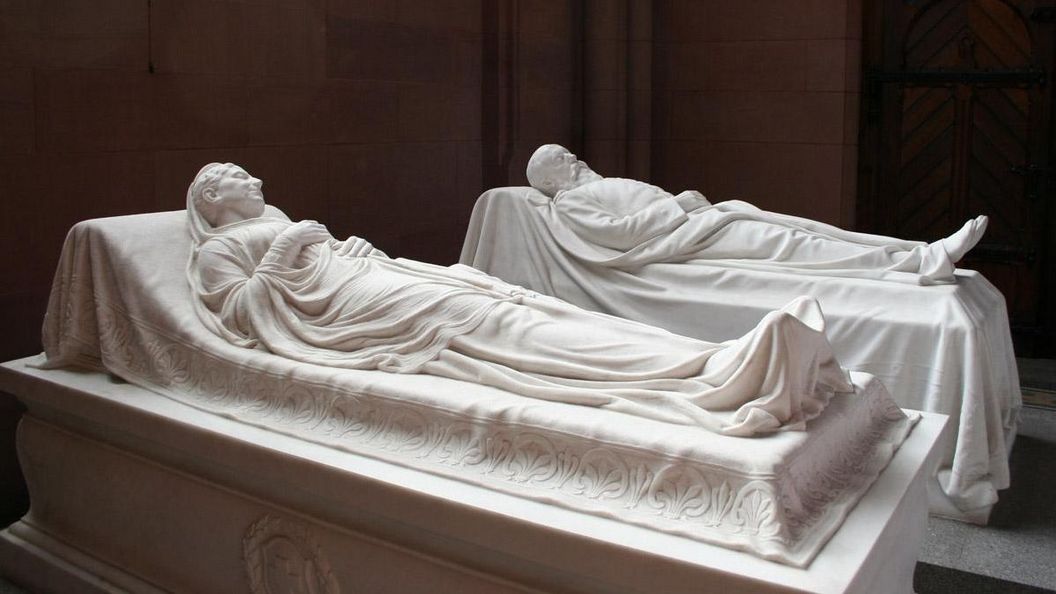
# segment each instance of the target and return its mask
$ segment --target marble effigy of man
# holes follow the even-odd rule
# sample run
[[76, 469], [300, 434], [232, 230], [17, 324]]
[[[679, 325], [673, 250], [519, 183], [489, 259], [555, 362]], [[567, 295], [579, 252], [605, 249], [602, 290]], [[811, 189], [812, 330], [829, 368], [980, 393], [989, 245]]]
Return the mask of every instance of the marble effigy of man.
[[803, 426], [806, 421], [820, 413], [833, 393], [854, 391], [846, 371], [838, 364], [824, 335], [824, 321], [816, 301], [804, 297], [765, 317], [753, 331], [738, 339], [716, 344], [679, 336], [657, 328], [577, 308], [559, 300], [538, 295], [463, 266], [443, 267], [385, 256], [361, 238], [338, 241], [319, 223], [266, 217], [260, 181], [235, 164], [215, 163], [203, 167], [188, 189], [187, 208], [193, 246], [187, 272], [199, 317], [208, 328], [232, 343], [311, 364], [402, 373], [426, 373], [491, 386], [528, 397], [598, 407], [670, 422], [696, 425], [722, 434], [746, 436]]
[[[723, 261], [747, 267], [786, 272], [883, 279], [927, 285], [953, 283], [955, 264], [982, 238], [989, 220], [984, 216], [975, 217], [950, 237], [930, 244], [848, 231], [812, 220], [765, 211], [741, 201], [727, 201], [712, 205], [701, 193], [690, 190], [674, 195], [656, 186], [631, 179], [603, 177], [561, 145], [549, 144], [539, 147], [528, 161], [527, 176], [530, 185], [552, 199], [556, 215], [555, 236], [565, 249], [581, 259], [615, 267], [631, 268], [650, 263], [695, 260]], [[575, 237], [562, 236], [563, 227], [567, 227]]]

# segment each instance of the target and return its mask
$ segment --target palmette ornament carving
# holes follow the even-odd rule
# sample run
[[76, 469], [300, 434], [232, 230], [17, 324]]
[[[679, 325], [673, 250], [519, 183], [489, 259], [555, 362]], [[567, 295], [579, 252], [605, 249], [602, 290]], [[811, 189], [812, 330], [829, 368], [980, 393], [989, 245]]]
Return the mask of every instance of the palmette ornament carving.
[[[897, 408], [856, 407], [858, 418], [849, 419], [824, 437], [841, 447], [824, 448], [830, 459], [808, 456], [776, 483], [712, 468], [656, 452], [628, 448], [494, 420], [473, 419], [421, 403], [349, 391], [338, 382], [303, 384], [252, 366], [223, 360], [137, 319], [120, 305], [95, 295], [92, 314], [64, 316], [62, 332], [97, 339], [105, 367], [127, 379], [195, 407], [289, 435], [514, 494], [753, 553], [786, 563], [805, 564], [888, 460], [893, 446], [876, 447], [894, 440], [905, 419]], [[832, 519], [832, 504], [842, 506], [839, 518]]]
[[269, 515], [265, 515], [252, 524], [247, 530], [243, 538], [243, 556], [252, 594], [340, 594], [341, 590], [326, 557], [307, 526], [298, 522]]

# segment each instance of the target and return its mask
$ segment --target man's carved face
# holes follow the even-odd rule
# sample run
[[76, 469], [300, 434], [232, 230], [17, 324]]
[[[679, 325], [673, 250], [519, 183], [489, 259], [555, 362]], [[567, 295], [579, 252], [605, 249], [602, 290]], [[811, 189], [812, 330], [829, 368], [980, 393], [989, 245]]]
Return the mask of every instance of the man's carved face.
[[562, 191], [574, 188], [597, 176], [585, 162], [578, 160], [576, 156], [567, 149], [559, 145], [549, 144], [538, 148], [529, 161], [527, 175], [530, 184], [537, 189], [551, 197]]

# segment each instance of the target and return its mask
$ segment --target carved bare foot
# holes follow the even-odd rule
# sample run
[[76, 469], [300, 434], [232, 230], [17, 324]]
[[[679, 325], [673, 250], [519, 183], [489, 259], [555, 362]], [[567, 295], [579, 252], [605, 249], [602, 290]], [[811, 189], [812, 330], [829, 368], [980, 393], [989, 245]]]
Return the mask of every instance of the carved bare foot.
[[973, 244], [973, 246], [979, 242], [985, 233], [987, 229], [989, 218], [985, 215], [978, 215], [975, 220], [977, 224], [976, 229], [977, 235]]
[[970, 220], [959, 230], [950, 236], [941, 240], [943, 247], [949, 256], [951, 260], [955, 263], [961, 260], [981, 239], [985, 232], [988, 225], [988, 217], [984, 215], [980, 215], [974, 219]]

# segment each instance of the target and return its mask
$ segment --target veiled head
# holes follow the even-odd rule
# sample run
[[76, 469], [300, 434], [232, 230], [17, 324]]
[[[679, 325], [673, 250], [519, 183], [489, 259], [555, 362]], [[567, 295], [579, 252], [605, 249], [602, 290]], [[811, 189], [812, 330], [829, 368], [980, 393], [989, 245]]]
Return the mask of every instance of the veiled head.
[[527, 177], [530, 185], [548, 196], [552, 197], [561, 191], [571, 189], [588, 182], [602, 178], [590, 169], [586, 163], [577, 159], [569, 150], [562, 146], [555, 144], [546, 144], [538, 148], [533, 154], [528, 163], [527, 170]]
[[262, 215], [265, 207], [262, 191], [262, 181], [254, 177], [241, 167], [231, 163], [211, 163], [200, 170], [191, 185], [189, 193], [194, 206], [210, 225], [217, 227]]

